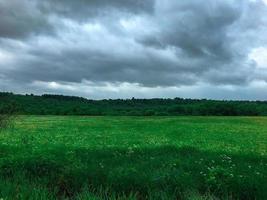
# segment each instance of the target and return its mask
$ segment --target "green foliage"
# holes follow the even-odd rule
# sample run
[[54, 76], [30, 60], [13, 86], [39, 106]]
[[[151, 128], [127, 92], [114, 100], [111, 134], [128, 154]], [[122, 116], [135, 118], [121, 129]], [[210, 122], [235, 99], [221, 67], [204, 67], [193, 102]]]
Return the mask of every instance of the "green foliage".
[[10, 116], [8, 115], [0, 115], [0, 131], [1, 131], [6, 128], [7, 128], [10, 123]]
[[11, 122], [14, 117], [14, 116], [16, 112], [16, 106], [14, 102], [9, 97], [13, 95], [10, 93], [0, 93], [0, 131], [6, 128], [11, 125]]
[[226, 101], [204, 100], [183, 99], [179, 98], [171, 99], [128, 99], [106, 100], [89, 100], [84, 98], [58, 95], [48, 95], [48, 94], [40, 96], [28, 95], [15, 95], [11, 93], [0, 93], [0, 113], [4, 114], [9, 112], [27, 115], [71, 115], [104, 116], [184, 116], [188, 115], [201, 116], [267, 116], [267, 102], [263, 101]]
[[4, 130], [0, 137], [0, 198], [7, 199], [117, 199], [123, 200], [138, 199], [208, 199], [266, 199], [267, 193], [267, 118], [261, 117], [124, 117], [87, 117], [25, 116], [17, 119], [14, 128]]

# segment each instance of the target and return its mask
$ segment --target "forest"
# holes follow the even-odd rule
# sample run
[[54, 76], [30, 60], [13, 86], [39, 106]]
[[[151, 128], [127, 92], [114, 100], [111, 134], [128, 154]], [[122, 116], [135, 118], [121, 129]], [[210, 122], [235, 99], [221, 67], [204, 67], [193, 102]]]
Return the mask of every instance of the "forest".
[[84, 116], [82, 115], [91, 116], [267, 116], [267, 101], [233, 101], [219, 100], [197, 99], [185, 99], [181, 98], [167, 99], [156, 98], [150, 99], [114, 99], [92, 100], [80, 97], [47, 94], [39, 95], [28, 94], [24, 95], [5, 92], [0, 92], [0, 114], [14, 113], [21, 115], [75, 115]]

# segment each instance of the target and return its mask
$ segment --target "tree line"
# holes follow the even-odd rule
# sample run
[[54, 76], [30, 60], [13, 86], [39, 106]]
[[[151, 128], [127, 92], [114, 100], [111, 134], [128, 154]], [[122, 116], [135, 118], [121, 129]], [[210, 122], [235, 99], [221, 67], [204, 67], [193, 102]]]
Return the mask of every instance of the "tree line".
[[193, 116], [267, 116], [267, 101], [232, 101], [220, 100], [194, 99], [185, 99], [181, 98], [167, 99], [160, 98], [146, 99], [115, 99], [93, 100], [80, 97], [46, 94], [39, 96], [31, 94], [22, 95], [4, 92], [0, 92], [0, 114], [15, 113], [25, 115], [76, 115], [99, 116], [160, 116], [184, 116], [188, 115]]

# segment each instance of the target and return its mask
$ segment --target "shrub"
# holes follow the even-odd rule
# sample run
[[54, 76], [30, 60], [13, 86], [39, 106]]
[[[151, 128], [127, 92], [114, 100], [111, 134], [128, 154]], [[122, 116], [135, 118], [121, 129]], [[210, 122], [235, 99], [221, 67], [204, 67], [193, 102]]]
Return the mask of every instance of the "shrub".
[[0, 130], [2, 130], [6, 128], [10, 125], [11, 117], [11, 115], [7, 114], [3, 115], [0, 115]]

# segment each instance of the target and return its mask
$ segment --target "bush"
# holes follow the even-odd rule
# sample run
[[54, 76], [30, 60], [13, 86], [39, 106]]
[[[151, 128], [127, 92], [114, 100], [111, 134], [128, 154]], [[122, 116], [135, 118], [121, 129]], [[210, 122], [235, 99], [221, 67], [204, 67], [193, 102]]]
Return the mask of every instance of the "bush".
[[8, 115], [0, 115], [0, 130], [1, 130], [8, 127], [10, 120], [10, 116]]

